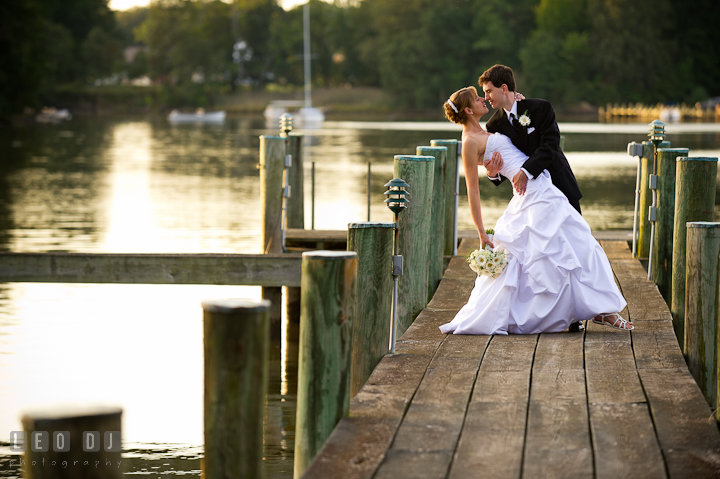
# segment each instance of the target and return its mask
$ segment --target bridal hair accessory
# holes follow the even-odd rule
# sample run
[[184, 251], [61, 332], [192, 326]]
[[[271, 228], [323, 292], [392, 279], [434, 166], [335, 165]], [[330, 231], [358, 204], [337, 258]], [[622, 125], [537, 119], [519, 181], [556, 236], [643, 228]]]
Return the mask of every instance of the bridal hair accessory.
[[449, 99], [448, 98], [447, 102], [451, 107], [455, 113], [459, 113], [458, 109], [457, 108], [453, 102]]

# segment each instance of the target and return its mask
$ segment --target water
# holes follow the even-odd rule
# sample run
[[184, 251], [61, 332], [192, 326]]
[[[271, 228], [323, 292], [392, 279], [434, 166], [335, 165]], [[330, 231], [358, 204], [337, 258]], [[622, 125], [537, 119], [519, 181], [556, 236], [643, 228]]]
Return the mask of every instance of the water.
[[[232, 118], [221, 126], [170, 126], [163, 118], [133, 119], [78, 118], [60, 125], [28, 125], [0, 131], [0, 250], [20, 252], [211, 253], [260, 253], [260, 216], [258, 160], [259, 134], [278, 134], [259, 118]], [[0, 283], [0, 441], [8, 441], [11, 430], [21, 430], [19, 416], [30, 407], [60, 403], [103, 403], [123, 406], [124, 468], [126, 475], [200, 475], [203, 438], [202, 299], [235, 297], [260, 298], [258, 287], [170, 285], [109, 285]], [[459, 129], [448, 123], [327, 122], [321, 130], [308, 131], [306, 155], [306, 227], [310, 227], [310, 161], [316, 161], [316, 229], [346, 229], [347, 223], [367, 220], [366, 175], [368, 160], [373, 163], [371, 220], [392, 221], [392, 216], [383, 203], [383, 184], [393, 177], [393, 154], [414, 154], [416, 146], [428, 144], [431, 139], [459, 138]], [[584, 217], [594, 229], [631, 229], [637, 161], [625, 154], [627, 142], [647, 139], [646, 124], [560, 124], [566, 138], [566, 153], [586, 197], [582, 201]], [[297, 355], [296, 331], [271, 347], [271, 374], [266, 416], [265, 455], [270, 479], [292, 476]], [[692, 156], [720, 156], [720, 124], [667, 126], [672, 147], [690, 147]], [[488, 228], [498, 219], [511, 194], [509, 185], [495, 186], [481, 180], [483, 211]], [[0, 445], [0, 477], [19, 477], [19, 472], [7, 447]], [[460, 196], [459, 229], [473, 229], [466, 197]]]

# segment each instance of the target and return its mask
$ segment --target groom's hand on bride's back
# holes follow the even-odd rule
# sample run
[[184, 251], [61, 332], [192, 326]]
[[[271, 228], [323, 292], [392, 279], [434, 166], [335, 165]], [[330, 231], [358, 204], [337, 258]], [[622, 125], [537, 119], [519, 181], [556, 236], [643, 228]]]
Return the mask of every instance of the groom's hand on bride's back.
[[503, 165], [503, 161], [502, 157], [499, 152], [495, 151], [491, 159], [483, 162], [483, 164], [486, 169], [486, 173], [488, 177], [492, 178], [496, 178], [499, 174], [500, 170]]

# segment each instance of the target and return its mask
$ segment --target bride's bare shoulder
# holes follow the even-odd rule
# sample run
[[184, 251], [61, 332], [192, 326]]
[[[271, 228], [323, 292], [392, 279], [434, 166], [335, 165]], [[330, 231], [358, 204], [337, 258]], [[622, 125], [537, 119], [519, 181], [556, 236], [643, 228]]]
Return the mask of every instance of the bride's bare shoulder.
[[475, 133], [464, 133], [462, 137], [463, 147], [464, 151], [466, 147], [470, 150], [475, 150], [479, 153], [484, 152], [490, 134], [483, 132], [479, 132]]

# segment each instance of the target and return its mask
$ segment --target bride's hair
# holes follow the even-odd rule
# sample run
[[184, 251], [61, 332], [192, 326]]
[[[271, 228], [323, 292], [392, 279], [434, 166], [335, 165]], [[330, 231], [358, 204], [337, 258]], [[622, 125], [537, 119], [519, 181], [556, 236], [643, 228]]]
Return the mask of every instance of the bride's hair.
[[[464, 124], [468, 118], [464, 110], [467, 107], [472, 107], [472, 104], [478, 96], [477, 91], [473, 85], [454, 92], [450, 97], [449, 100], [444, 103], [443, 107], [446, 118], [451, 121], [458, 124]], [[453, 109], [454, 105], [457, 110]]]

